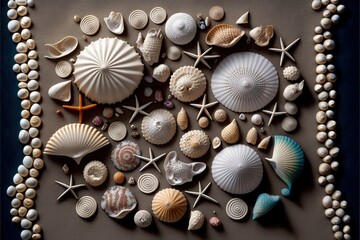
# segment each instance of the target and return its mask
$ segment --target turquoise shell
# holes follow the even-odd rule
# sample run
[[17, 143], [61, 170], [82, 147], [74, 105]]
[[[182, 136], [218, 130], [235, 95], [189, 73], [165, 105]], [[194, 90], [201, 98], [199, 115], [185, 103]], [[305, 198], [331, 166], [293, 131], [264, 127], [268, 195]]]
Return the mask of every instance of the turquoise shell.
[[266, 193], [263, 193], [258, 196], [258, 197], [253, 210], [253, 214], [252, 219], [255, 220], [261, 217], [267, 213], [274, 208], [276, 204], [280, 201], [280, 196], [276, 195], [270, 195]]

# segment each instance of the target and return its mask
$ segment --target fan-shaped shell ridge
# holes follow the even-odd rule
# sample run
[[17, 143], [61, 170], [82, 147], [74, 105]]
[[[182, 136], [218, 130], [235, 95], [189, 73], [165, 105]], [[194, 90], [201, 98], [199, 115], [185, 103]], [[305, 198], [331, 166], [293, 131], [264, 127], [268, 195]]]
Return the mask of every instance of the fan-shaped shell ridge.
[[152, 206], [153, 214], [161, 221], [170, 223], [179, 221], [184, 215], [186, 211], [187, 207], [187, 202], [185, 196], [179, 191], [175, 189], [171, 188], [167, 188], [158, 192], [154, 197], [152, 201]]

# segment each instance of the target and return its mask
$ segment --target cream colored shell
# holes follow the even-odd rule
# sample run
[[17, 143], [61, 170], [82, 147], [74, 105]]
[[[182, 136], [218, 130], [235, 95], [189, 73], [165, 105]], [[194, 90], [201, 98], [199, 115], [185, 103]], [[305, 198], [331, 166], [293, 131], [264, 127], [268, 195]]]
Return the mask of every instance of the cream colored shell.
[[104, 183], [108, 175], [108, 171], [106, 165], [99, 161], [94, 160], [85, 165], [83, 172], [83, 176], [85, 180], [89, 185], [94, 186], [94, 187], [99, 186], [103, 183]]
[[148, 31], [148, 32], [145, 38], [145, 40], [142, 36], [141, 31], [138, 35], [138, 38], [136, 42], [137, 44], [138, 49], [142, 52], [143, 58], [149, 65], [153, 65], [153, 64], [158, 62], [159, 60], [161, 48], [162, 44], [163, 36], [161, 32], [161, 29], [158, 30], [154, 28], [153, 28]]
[[188, 230], [196, 230], [200, 229], [203, 225], [205, 220], [205, 216], [204, 215], [201, 211], [197, 210], [193, 210], [195, 211], [191, 211], [188, 227]]
[[127, 131], [126, 127], [123, 123], [119, 121], [114, 121], [116, 122], [112, 122], [108, 128], [108, 134], [111, 139], [115, 141], [119, 141], [123, 140], [126, 136], [127, 135]]
[[224, 16], [225, 14], [224, 9], [220, 6], [214, 6], [210, 8], [209, 13], [210, 18], [211, 18], [216, 21], [217, 21], [221, 20]]
[[58, 76], [62, 78], [65, 78], [69, 76], [72, 72], [72, 67], [70, 63], [66, 61], [60, 61], [55, 67], [55, 71]]
[[125, 25], [124, 26], [124, 22], [122, 14], [120, 12], [114, 13], [116, 12], [111, 11], [109, 15], [109, 16], [104, 18], [104, 21], [107, 27], [112, 33], [117, 34], [119, 35], [123, 33]]
[[129, 15], [128, 20], [131, 26], [136, 29], [140, 30], [143, 29], [147, 25], [148, 21], [148, 17], [146, 13], [144, 11], [140, 10], [133, 10]]
[[161, 64], [157, 66], [153, 69], [153, 78], [154, 78], [160, 82], [166, 82], [170, 76], [171, 72], [171, 71], [168, 65], [164, 64]]
[[151, 21], [156, 24], [161, 24], [166, 20], [167, 14], [165, 9], [161, 7], [154, 7], [150, 12], [149, 16]]
[[99, 21], [97, 17], [93, 15], [87, 15], [82, 18], [80, 24], [80, 28], [83, 33], [87, 35], [93, 35], [97, 33], [100, 27], [100, 25]]
[[217, 109], [214, 114], [214, 119], [218, 122], [222, 122], [226, 121], [227, 117], [227, 114], [225, 110], [221, 109]]
[[266, 137], [260, 141], [259, 145], [258, 143], [258, 148], [261, 149], [265, 150], [267, 149], [271, 139], [271, 136], [268, 136]]
[[253, 28], [249, 33], [250, 37], [255, 40], [255, 43], [259, 46], [264, 47], [268, 45], [269, 45], [269, 43], [274, 34], [273, 27], [272, 25], [269, 25], [265, 27], [261, 26]]
[[208, 136], [204, 131], [200, 130], [193, 130], [186, 133], [181, 137], [179, 145], [180, 145], [180, 149], [186, 157], [193, 158], [193, 159], [198, 158], [206, 154], [210, 147], [210, 140]]
[[239, 140], [240, 136], [240, 130], [237, 123], [235, 119], [233, 119], [231, 123], [224, 128], [221, 132], [221, 136], [224, 141], [229, 144], [233, 144], [237, 142]]
[[80, 198], [76, 204], [76, 211], [78, 215], [82, 218], [89, 218], [93, 216], [96, 212], [97, 208], [97, 203], [95, 199], [93, 197], [89, 196], [84, 196]]
[[257, 144], [258, 136], [258, 135], [257, 131], [255, 127], [252, 127], [248, 132], [246, 138], [246, 142], [250, 144], [255, 145]]
[[65, 56], [68, 55], [74, 51], [78, 45], [78, 41], [76, 37], [72, 36], [67, 36], [57, 42], [53, 44], [45, 44], [46, 52], [45, 58], [53, 59], [57, 59]]
[[229, 24], [219, 24], [210, 29], [210, 30], [207, 34], [205, 40], [206, 44], [225, 48], [229, 48], [235, 45], [242, 37], [245, 33], [244, 31], [243, 31], [239, 28]]
[[197, 30], [197, 25], [195, 21], [192, 16], [186, 13], [176, 13], [171, 16], [170, 16], [165, 25], [165, 33], [168, 39], [175, 44], [179, 45], [183, 45], [187, 44], [193, 40], [196, 34]]
[[249, 15], [249, 11], [246, 12], [242, 15], [240, 16], [236, 22], [236, 24], [246, 24], [250, 21], [248, 21]]
[[48, 90], [48, 94], [51, 98], [66, 102], [68, 102], [71, 98], [71, 80], [69, 80], [67, 81], [58, 83], [54, 85]]
[[188, 115], [185, 109], [185, 108], [182, 107], [178, 114], [177, 115], [177, 124], [181, 130], [186, 130], [188, 127], [188, 121], [189, 123]]

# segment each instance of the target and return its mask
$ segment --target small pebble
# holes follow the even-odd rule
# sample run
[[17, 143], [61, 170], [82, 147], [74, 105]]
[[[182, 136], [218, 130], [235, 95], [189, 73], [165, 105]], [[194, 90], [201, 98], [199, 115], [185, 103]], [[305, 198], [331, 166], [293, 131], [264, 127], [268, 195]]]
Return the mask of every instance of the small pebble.
[[80, 16], [76, 15], [75, 14], [73, 18], [76, 23], [79, 23], [81, 20]]
[[174, 104], [171, 100], [167, 100], [164, 102], [164, 106], [169, 109], [170, 109], [174, 108]]
[[209, 119], [207, 117], [203, 116], [198, 120], [198, 123], [201, 129], [202, 127], [203, 129], [208, 127], [209, 123]]
[[150, 97], [152, 95], [153, 91], [154, 90], [150, 87], [146, 87], [144, 90], [144, 96], [146, 97]]
[[23, 240], [27, 240], [31, 239], [32, 233], [30, 230], [22, 230], [20, 234], [21, 239]]
[[125, 178], [124, 174], [121, 172], [116, 172], [113, 177], [114, 182], [119, 185], [120, 185], [124, 182]]
[[9, 197], [14, 197], [16, 193], [16, 188], [14, 186], [10, 186], [8, 187], [6, 192]]
[[124, 113], [122, 109], [119, 107], [115, 107], [115, 112], [119, 114], [123, 114]]
[[62, 168], [63, 171], [66, 175], [69, 174], [69, 168], [67, 164], [64, 164]]
[[132, 137], [135, 138], [139, 137], [140, 135], [140, 133], [136, 131], [132, 131], [131, 134]]
[[102, 127], [101, 126], [101, 131], [106, 131], [108, 127], [108, 122], [106, 121], [104, 121]]
[[95, 116], [92, 121], [92, 122], [94, 125], [95, 126], [101, 126], [103, 123], [103, 121], [100, 116]]
[[254, 114], [251, 118], [251, 122], [255, 125], [259, 126], [263, 124], [263, 120], [261, 115], [259, 114]]
[[40, 233], [42, 229], [40, 225], [38, 224], [34, 224], [32, 229], [33, 233]]
[[240, 113], [239, 118], [240, 120], [245, 121], [246, 119], [246, 115], [244, 113]]
[[62, 113], [60, 109], [57, 109], [56, 112], [56, 114], [61, 115], [61, 113]]
[[113, 117], [114, 113], [114, 109], [111, 107], [106, 107], [103, 109], [103, 113], [102, 114], [104, 117], [109, 119], [109, 118]]
[[128, 184], [133, 185], [137, 184], [136, 183], [136, 182], [134, 177], [130, 177], [128, 181]]
[[152, 77], [147, 75], [147, 76], [144, 77], [144, 80], [149, 83], [152, 83], [153, 82], [153, 78]]
[[222, 224], [219, 218], [218, 218], [214, 216], [209, 219], [209, 224], [214, 227], [216, 228], [221, 226]]
[[133, 130], [136, 130], [137, 129], [136, 125], [133, 124], [129, 127]]
[[155, 100], [158, 102], [160, 102], [164, 100], [163, 98], [163, 94], [161, 90], [156, 90], [155, 93]]

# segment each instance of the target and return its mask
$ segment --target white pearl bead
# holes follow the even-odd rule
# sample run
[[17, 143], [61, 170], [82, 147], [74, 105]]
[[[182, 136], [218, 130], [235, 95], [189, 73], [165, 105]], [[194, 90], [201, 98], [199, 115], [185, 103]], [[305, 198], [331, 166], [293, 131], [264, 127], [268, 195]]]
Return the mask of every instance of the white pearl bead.
[[331, 168], [329, 164], [325, 163], [321, 163], [319, 166], [319, 174], [323, 176], [327, 175], [331, 172]]
[[345, 215], [342, 219], [343, 223], [348, 224], [350, 223], [351, 219], [352, 218], [348, 215]]
[[332, 194], [332, 199], [339, 201], [340, 200], [342, 195], [341, 191], [337, 190]]
[[335, 212], [335, 210], [331, 208], [326, 208], [324, 212], [326, 217], [328, 218], [332, 218], [334, 216]]
[[345, 215], [345, 211], [341, 208], [337, 209], [335, 212], [336, 216], [340, 217], [341, 218]]
[[344, 240], [351, 240], [351, 236], [348, 234], [344, 234], [343, 237]]
[[329, 4], [330, 2], [330, 0], [321, 0], [322, 4], [325, 5]]
[[316, 83], [321, 84], [325, 83], [325, 82], [327, 79], [325, 75], [323, 74], [318, 74], [316, 77]]
[[335, 131], [329, 131], [328, 133], [328, 137], [331, 139], [336, 139], [337, 135]]
[[320, 124], [317, 126], [317, 130], [320, 132], [325, 132], [326, 130], [326, 125], [322, 124]]
[[323, 85], [319, 84], [316, 84], [314, 87], [314, 91], [318, 93], [322, 91], [323, 89]]
[[328, 196], [324, 196], [322, 200], [323, 207], [326, 208], [330, 208], [332, 204], [332, 200], [331, 197], [327, 195]]
[[317, 44], [318, 44], [322, 43], [323, 39], [323, 35], [322, 34], [318, 34], [313, 37], [313, 41]]
[[334, 100], [330, 100], [329, 99], [328, 104], [330, 108], [334, 108], [335, 106], [335, 101]]
[[322, 33], [322, 29], [323, 30], [321, 26], [316, 26], [314, 30], [316, 34], [318, 34]]
[[342, 200], [340, 203], [340, 207], [344, 209], [347, 207], [347, 201], [346, 200]]
[[332, 161], [332, 157], [329, 155], [325, 155], [327, 156], [323, 157], [322, 161], [323, 159], [323, 162], [327, 163], [331, 163]]
[[325, 177], [324, 176], [320, 176], [318, 179], [318, 183], [323, 186], [327, 184], [327, 181]]
[[335, 99], [337, 95], [337, 94], [336, 90], [332, 90], [329, 92], [329, 96], [331, 99]]
[[331, 12], [331, 11], [327, 9], [323, 11], [323, 17], [328, 18], [330, 17], [332, 13]]
[[322, 143], [323, 142], [325, 142], [327, 138], [327, 133], [325, 132], [318, 132], [316, 136], [317, 140]]
[[326, 82], [323, 86], [323, 87], [325, 91], [329, 91], [333, 88], [333, 84], [330, 82]]
[[27, 156], [29, 156], [32, 152], [32, 147], [29, 145], [25, 145], [27, 146], [24, 146], [23, 150], [23, 154]]
[[326, 80], [333, 83], [335, 82], [337, 78], [335, 74], [333, 73], [330, 73], [326, 74]]
[[343, 239], [343, 233], [340, 231], [338, 231], [334, 233], [334, 237], [336, 240], [340, 240]]
[[334, 192], [335, 188], [335, 186], [331, 183], [330, 183], [326, 185], [325, 188], [325, 192], [328, 194], [332, 194]]
[[349, 225], [345, 225], [343, 228], [343, 232], [349, 234], [351, 230], [350, 226]]
[[341, 219], [339, 217], [335, 216], [332, 218], [331, 218], [330, 222], [331, 220], [331, 224], [335, 225], [339, 225], [341, 223]]
[[331, 23], [332, 23], [330, 19], [328, 18], [322, 18], [320, 22], [320, 25], [325, 29], [329, 29], [331, 27]]
[[324, 65], [318, 65], [316, 68], [316, 73], [321, 74], [322, 74], [326, 73], [327, 69], [328, 68]]
[[334, 118], [335, 114], [333, 110], [327, 110], [326, 112], [326, 116], [330, 119]]
[[334, 72], [336, 68], [335, 69], [335, 65], [331, 64], [328, 64], [327, 66], [327, 70], [332, 73], [333, 72]]
[[339, 23], [340, 21], [340, 16], [336, 14], [335, 14], [331, 17], [331, 21], [335, 24]]
[[326, 176], [326, 180], [330, 183], [334, 183], [335, 182], [335, 178], [333, 174], [330, 174]]
[[315, 58], [315, 62], [318, 64], [325, 64], [326, 62], [326, 58], [325, 54], [321, 53], [318, 53]]
[[334, 147], [330, 149], [329, 152], [330, 156], [335, 157], [337, 157], [340, 151], [341, 150], [337, 147]]
[[331, 148], [334, 146], [334, 141], [332, 139], [328, 139], [326, 140], [324, 146], [325, 144], [326, 148], [330, 149]]
[[323, 101], [327, 100], [329, 96], [329, 93], [325, 91], [323, 91], [319, 93], [318, 96], [318, 100]]
[[324, 38], [326, 39], [330, 39], [332, 37], [332, 33], [329, 31], [325, 31], [323, 34]]
[[327, 9], [333, 13], [334, 13], [338, 10], [337, 9], [336, 5], [331, 3], [332, 4], [328, 4], [326, 7]]
[[323, 44], [317, 44], [314, 46], [314, 50], [319, 53], [321, 53], [325, 51], [325, 46], [324, 48]]
[[320, 0], [313, 0], [312, 3], [312, 9], [315, 10], [319, 10], [321, 8], [322, 4]]
[[331, 54], [327, 54], [326, 57], [327, 62], [331, 62], [333, 59], [333, 55]]
[[335, 45], [335, 44], [334, 40], [330, 39], [326, 39], [323, 43], [324, 46], [326, 50], [330, 50], [329, 51], [334, 49]]
[[343, 5], [338, 5], [337, 8], [337, 12], [342, 13], [345, 11], [345, 6]]

